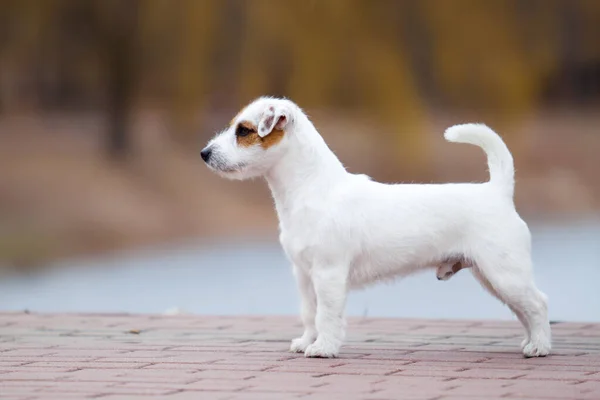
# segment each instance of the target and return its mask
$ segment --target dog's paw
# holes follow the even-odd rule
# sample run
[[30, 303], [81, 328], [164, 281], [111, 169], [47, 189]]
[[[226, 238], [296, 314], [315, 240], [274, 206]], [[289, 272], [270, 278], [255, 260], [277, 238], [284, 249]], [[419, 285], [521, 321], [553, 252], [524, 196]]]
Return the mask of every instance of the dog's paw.
[[334, 358], [338, 356], [339, 351], [339, 347], [327, 342], [322, 341], [317, 339], [314, 343], [310, 344], [306, 349], [304, 353], [305, 357], [316, 358]]
[[522, 351], [525, 347], [529, 344], [530, 340], [530, 338], [526, 336], [521, 343], [520, 347]]
[[526, 343], [523, 348], [523, 354], [526, 358], [537, 357], [542, 357], [547, 356], [550, 352], [551, 348], [551, 344], [548, 340], [544, 339], [540, 339], [536, 340], [531, 340]]
[[302, 353], [315, 341], [311, 338], [307, 338], [304, 336], [292, 340], [289, 351], [293, 353]]

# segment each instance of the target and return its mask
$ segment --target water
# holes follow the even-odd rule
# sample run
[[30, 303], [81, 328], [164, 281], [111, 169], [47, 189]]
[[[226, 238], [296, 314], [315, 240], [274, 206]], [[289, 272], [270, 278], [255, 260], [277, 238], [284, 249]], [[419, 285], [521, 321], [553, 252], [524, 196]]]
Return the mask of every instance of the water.
[[[162, 313], [175, 307], [190, 313], [213, 315], [296, 315], [299, 301], [289, 264], [277, 243], [244, 243], [239, 244], [189, 243], [165, 249], [117, 255], [90, 260], [75, 260], [60, 262], [36, 275], [6, 278], [0, 284], [0, 309], [46, 312], [105, 312]], [[533, 226], [535, 275], [539, 287], [549, 296], [551, 320], [600, 321], [600, 223], [566, 226]], [[432, 318], [513, 319], [509, 310], [481, 288], [468, 271], [462, 271], [445, 283], [437, 281], [434, 270], [387, 284], [382, 284], [350, 294], [347, 309], [348, 315], [363, 316]]]

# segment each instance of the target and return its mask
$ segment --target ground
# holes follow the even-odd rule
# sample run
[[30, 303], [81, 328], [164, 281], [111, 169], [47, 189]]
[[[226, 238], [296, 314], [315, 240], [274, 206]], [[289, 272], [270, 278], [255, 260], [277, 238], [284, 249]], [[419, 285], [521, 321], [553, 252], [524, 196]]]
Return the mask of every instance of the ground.
[[306, 398], [311, 399], [377, 400], [394, 399], [452, 400], [467, 399], [600, 399], [600, 324], [582, 323], [553, 323], [554, 353], [546, 358], [524, 359], [518, 350], [523, 330], [516, 322], [354, 318], [349, 321], [348, 340], [338, 359], [306, 359], [301, 355], [288, 353], [289, 341], [302, 331], [294, 317], [210, 317], [186, 315], [59, 314], [3, 313], [0, 317], [0, 397], [6, 400], [97, 398], [109, 400], [147, 398], [178, 400], [188, 399], [257, 400]]

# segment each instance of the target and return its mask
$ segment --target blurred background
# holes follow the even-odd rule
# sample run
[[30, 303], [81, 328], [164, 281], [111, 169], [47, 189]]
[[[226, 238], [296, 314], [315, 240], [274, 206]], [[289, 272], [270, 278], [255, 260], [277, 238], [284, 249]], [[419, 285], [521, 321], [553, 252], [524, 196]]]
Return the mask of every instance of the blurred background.
[[[533, 230], [535, 271], [540, 287], [549, 294], [551, 316], [556, 319], [600, 320], [600, 292], [592, 285], [600, 279], [600, 1], [594, 0], [212, 0], [3, 0], [0, 4], [0, 308], [14, 310], [69, 311], [189, 312], [215, 314], [295, 314], [298, 302], [290, 269], [277, 243], [277, 220], [264, 182], [229, 182], [210, 173], [197, 156], [203, 145], [245, 105], [260, 95], [288, 96], [306, 110], [326, 140], [351, 172], [361, 172], [386, 182], [450, 182], [487, 180], [485, 154], [475, 147], [445, 143], [441, 132], [451, 124], [470, 121], [486, 122], [501, 133], [513, 153], [517, 171], [516, 206]], [[431, 273], [351, 295], [349, 314], [420, 317], [511, 318], [510, 312], [480, 289], [467, 271], [440, 284]]]

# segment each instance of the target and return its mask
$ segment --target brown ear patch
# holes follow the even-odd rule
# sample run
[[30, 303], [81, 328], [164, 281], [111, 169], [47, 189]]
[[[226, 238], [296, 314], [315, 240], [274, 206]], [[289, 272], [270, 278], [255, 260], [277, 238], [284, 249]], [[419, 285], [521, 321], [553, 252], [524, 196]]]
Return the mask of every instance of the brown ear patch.
[[236, 139], [238, 146], [245, 147], [250, 147], [255, 145], [259, 145], [265, 150], [280, 142], [284, 134], [284, 130], [274, 130], [269, 134], [262, 138], [258, 135], [257, 131], [257, 127], [253, 124], [247, 121], [243, 121], [239, 124], [252, 132], [245, 136], [236, 136]]
[[267, 149], [280, 142], [282, 139], [284, 135], [284, 131], [282, 130], [273, 130], [271, 133], [266, 136], [262, 138], [258, 138], [261, 139], [261, 146], [265, 149]]

